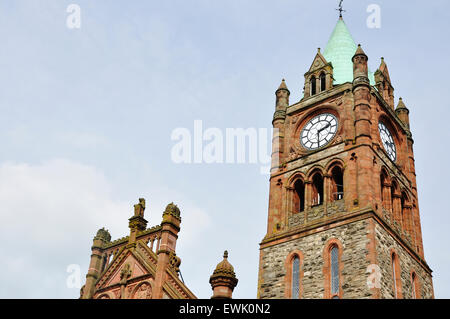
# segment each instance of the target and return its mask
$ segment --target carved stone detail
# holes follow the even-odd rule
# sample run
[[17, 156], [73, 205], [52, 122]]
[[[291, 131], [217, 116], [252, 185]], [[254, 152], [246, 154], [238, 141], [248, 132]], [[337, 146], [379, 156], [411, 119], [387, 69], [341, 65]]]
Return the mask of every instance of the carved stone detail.
[[129, 277], [131, 277], [132, 272], [130, 264], [126, 263], [128, 264], [125, 264], [121, 271], [120, 275], [121, 281], [120, 279], [120, 284], [126, 284], [127, 281]]

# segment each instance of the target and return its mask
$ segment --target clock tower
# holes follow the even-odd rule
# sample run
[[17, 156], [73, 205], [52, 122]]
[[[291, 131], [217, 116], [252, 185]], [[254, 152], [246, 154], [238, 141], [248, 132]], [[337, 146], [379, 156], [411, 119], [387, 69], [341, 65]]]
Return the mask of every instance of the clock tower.
[[356, 45], [341, 15], [323, 53], [319, 49], [305, 77], [303, 97], [298, 103], [289, 104], [290, 92], [284, 79], [276, 92], [276, 106], [273, 122], [274, 131], [267, 233], [260, 245], [260, 259], [258, 283], [258, 298], [406, 298], [434, 298], [431, 270], [424, 257], [414, 161], [413, 140], [409, 120], [409, 111], [401, 97], [395, 107], [394, 90], [384, 58], [374, 74], [368, 68], [368, 57], [361, 47]]

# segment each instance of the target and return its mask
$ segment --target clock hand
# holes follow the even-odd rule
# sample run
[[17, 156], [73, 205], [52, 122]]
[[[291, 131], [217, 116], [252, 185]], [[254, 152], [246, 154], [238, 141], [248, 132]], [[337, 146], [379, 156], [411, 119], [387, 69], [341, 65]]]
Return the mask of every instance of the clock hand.
[[318, 138], [318, 145], [320, 142], [320, 136], [321, 132], [325, 130], [331, 126], [330, 122], [329, 124], [328, 122], [325, 126], [320, 129], [318, 129], [317, 136], [318, 134], [317, 140]]
[[324, 126], [324, 127], [317, 131], [319, 132], [319, 133], [326, 129], [330, 127], [331, 125], [329, 122], [328, 124]]

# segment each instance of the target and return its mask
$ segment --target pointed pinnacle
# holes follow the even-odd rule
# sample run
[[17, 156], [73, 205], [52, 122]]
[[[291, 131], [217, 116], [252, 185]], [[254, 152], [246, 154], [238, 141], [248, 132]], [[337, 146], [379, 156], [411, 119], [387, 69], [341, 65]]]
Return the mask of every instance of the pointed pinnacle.
[[285, 79], [282, 79], [282, 81], [278, 89], [278, 90], [283, 89], [288, 90], [287, 86], [285, 82]]
[[355, 53], [355, 57], [357, 55], [366, 55], [364, 51], [361, 46], [361, 44], [358, 44], [358, 47]]
[[400, 96], [399, 101], [399, 102], [396, 109], [407, 109], [406, 105], [404, 103], [402, 98]]

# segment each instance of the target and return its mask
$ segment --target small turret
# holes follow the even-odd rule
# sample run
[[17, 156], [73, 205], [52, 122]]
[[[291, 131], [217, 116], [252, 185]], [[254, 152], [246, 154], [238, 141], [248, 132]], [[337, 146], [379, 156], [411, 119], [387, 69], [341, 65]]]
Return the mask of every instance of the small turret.
[[156, 253], [158, 257], [155, 278], [155, 285], [153, 291], [154, 298], [159, 299], [163, 297], [163, 290], [162, 288], [166, 279], [166, 270], [171, 264], [176, 270], [179, 266], [178, 261], [181, 262], [181, 260], [174, 260], [173, 258], [175, 254], [178, 236], [179, 230], [180, 232], [181, 216], [180, 209], [174, 203], [170, 203], [166, 207], [162, 215], [161, 229], [161, 236], [159, 249]]
[[279, 87], [275, 92], [276, 96], [276, 110], [274, 116], [274, 120], [279, 119], [284, 120], [286, 117], [286, 110], [289, 105], [289, 100], [290, 92], [287, 87], [285, 80], [286, 79], [282, 79], [282, 81]]
[[404, 103], [401, 97], [400, 96], [399, 102], [397, 106], [395, 111], [398, 116], [408, 129], [409, 130], [410, 129], [409, 114], [409, 110]]
[[[371, 96], [370, 92], [371, 88], [368, 73], [368, 58], [360, 44], [358, 47], [352, 59], [353, 63], [353, 86], [354, 110], [355, 142], [358, 145], [372, 145], [372, 113], [370, 104]], [[350, 166], [349, 171], [356, 170], [355, 174], [360, 181], [367, 181], [370, 177], [369, 173], [373, 164], [373, 158], [369, 151], [362, 151], [358, 148], [349, 158]], [[370, 204], [373, 198], [373, 192], [369, 186], [364, 182], [356, 182], [356, 188], [353, 192], [355, 198], [352, 199], [353, 205], [363, 207]], [[359, 163], [356, 165], [356, 160]]]
[[108, 230], [105, 230], [105, 228], [102, 228], [98, 230], [96, 235], [94, 239], [95, 240], [102, 240], [104, 242], [110, 242], [111, 240], [111, 236]]
[[163, 222], [171, 220], [172, 218], [178, 221], [177, 225], [179, 226], [179, 222], [181, 222], [180, 211], [177, 205], [176, 206], [173, 202], [167, 205], [165, 210], [163, 213]]
[[236, 277], [233, 266], [228, 262], [228, 251], [224, 252], [223, 260], [216, 267], [209, 281], [212, 287], [213, 291], [213, 295], [210, 299], [232, 299], [232, 293], [238, 282], [238, 280]]
[[103, 266], [103, 253], [105, 245], [110, 242], [111, 238], [109, 231], [103, 228], [98, 230], [96, 235], [93, 240], [93, 246], [91, 247], [92, 253], [88, 272], [86, 276], [86, 283], [82, 290], [81, 299], [88, 299], [92, 297], [95, 289], [95, 284], [102, 270]]
[[371, 139], [371, 123], [370, 100], [370, 82], [368, 76], [368, 58], [360, 44], [358, 47], [352, 59], [353, 63], [353, 88], [352, 88], [354, 96], [355, 124], [356, 141], [362, 143], [368, 143]]
[[360, 44], [359, 44], [357, 49], [352, 59], [353, 65], [353, 84], [354, 86], [362, 84], [365, 85], [370, 86], [370, 82], [368, 76], [368, 58], [364, 51], [363, 50]]
[[271, 171], [275, 171], [279, 169], [282, 162], [283, 162], [284, 144], [284, 132], [286, 116], [286, 110], [289, 105], [289, 100], [290, 92], [288, 89], [284, 79], [283, 79], [279, 87], [275, 92], [276, 96], [276, 108], [273, 119], [272, 123], [274, 130], [273, 129], [272, 150], [272, 160]]
[[280, 85], [278, 90], [285, 90], [289, 91], [285, 82], [285, 79], [282, 79], [282, 81]]

